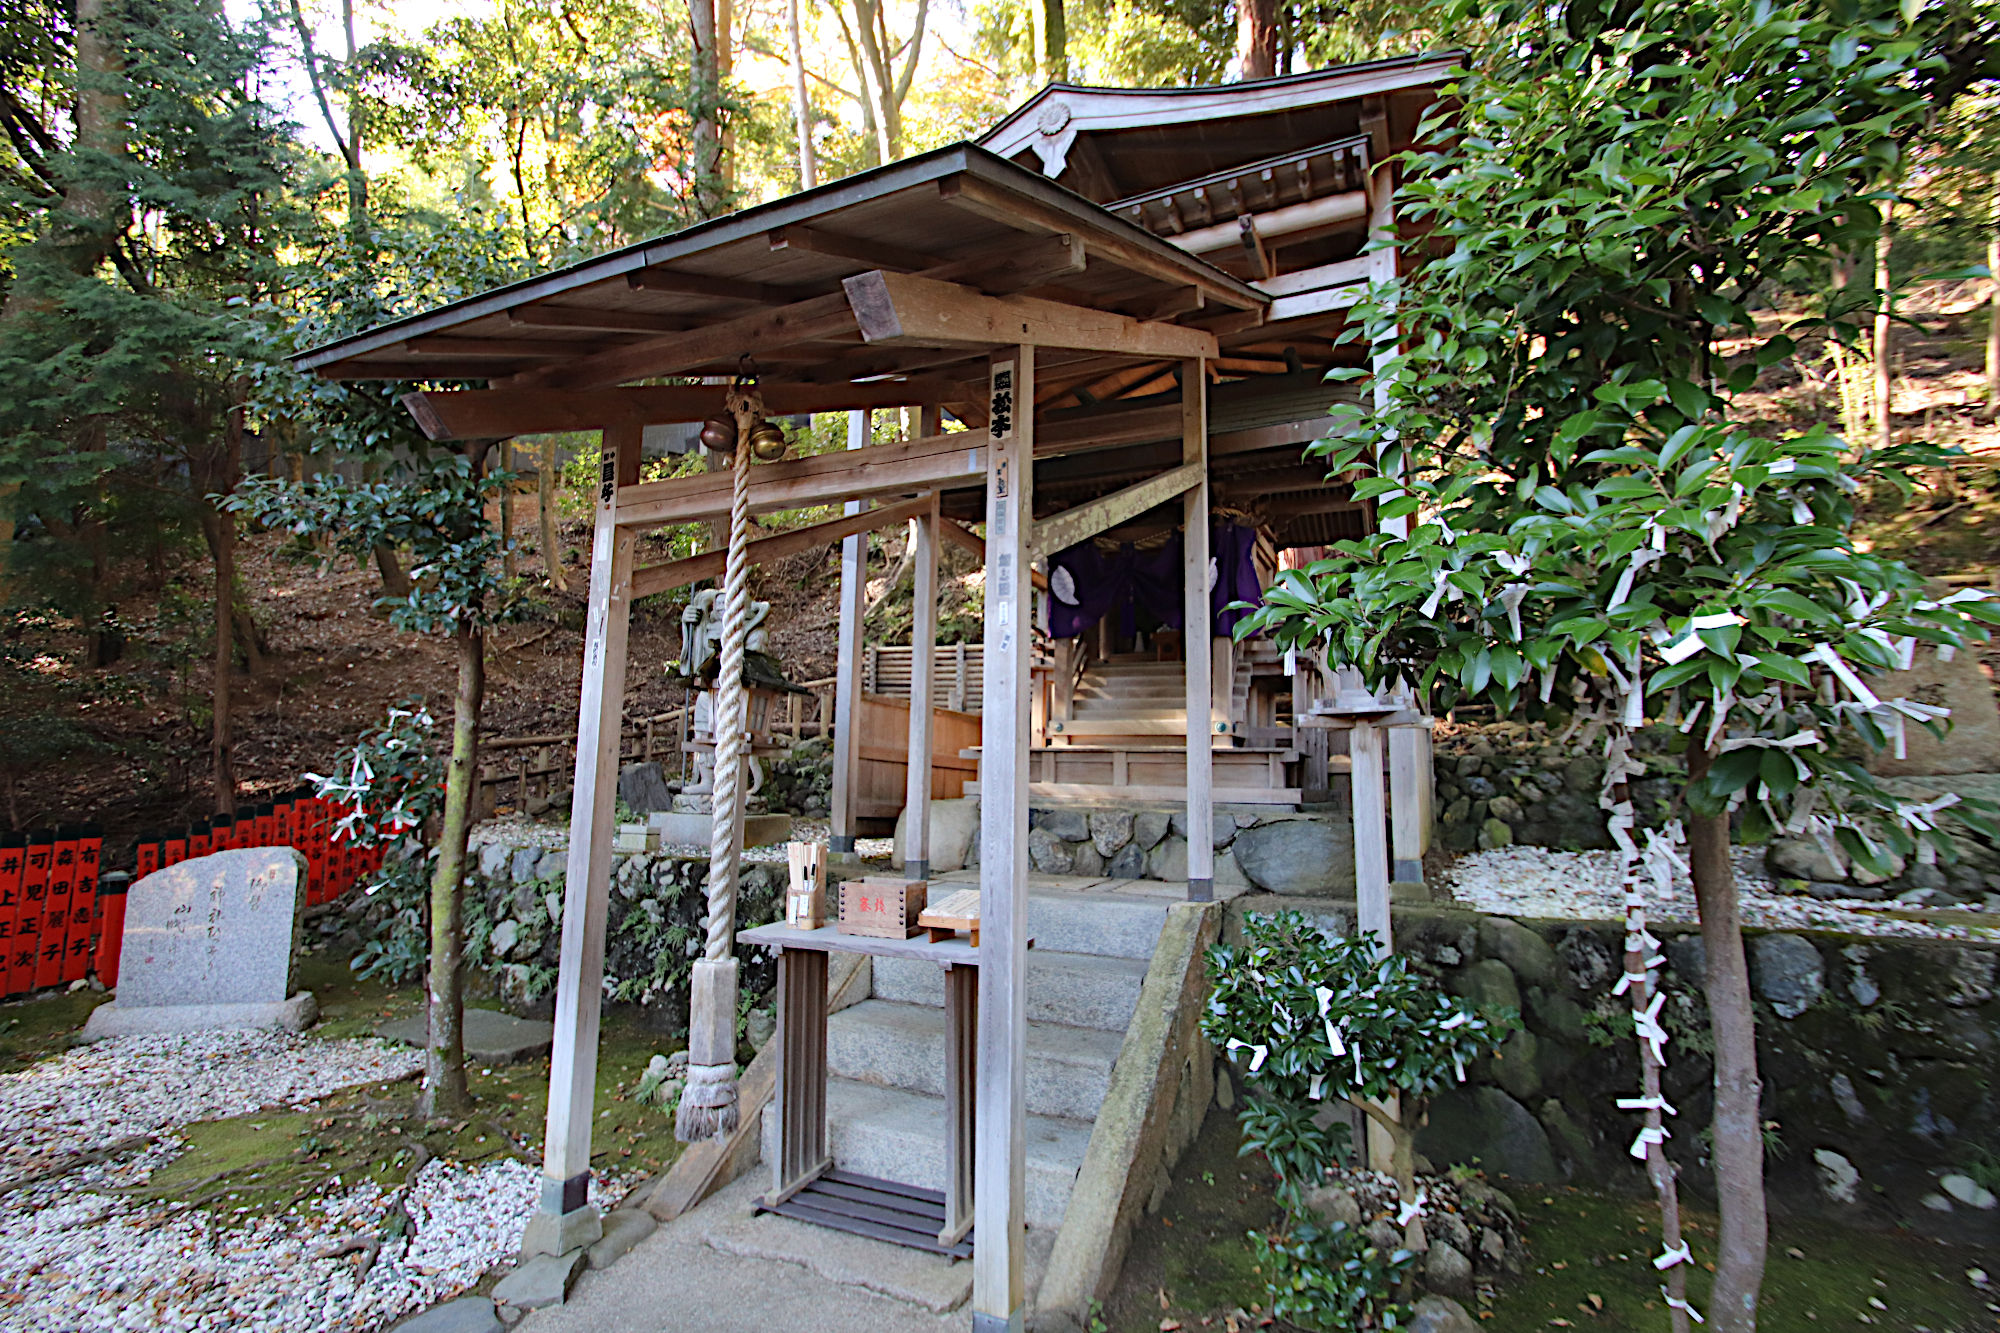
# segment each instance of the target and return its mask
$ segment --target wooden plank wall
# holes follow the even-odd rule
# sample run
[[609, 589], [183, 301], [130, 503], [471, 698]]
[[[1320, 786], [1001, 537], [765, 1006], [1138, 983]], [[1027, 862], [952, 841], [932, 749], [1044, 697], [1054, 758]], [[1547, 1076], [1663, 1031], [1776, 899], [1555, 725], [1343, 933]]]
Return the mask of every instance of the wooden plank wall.
[[[859, 772], [855, 803], [855, 816], [865, 819], [894, 819], [905, 806], [910, 705], [908, 700], [863, 693], [858, 710]], [[960, 751], [980, 745], [980, 718], [975, 714], [935, 707], [932, 716], [932, 800], [962, 797], [966, 782], [977, 779], [977, 760], [962, 757]]]

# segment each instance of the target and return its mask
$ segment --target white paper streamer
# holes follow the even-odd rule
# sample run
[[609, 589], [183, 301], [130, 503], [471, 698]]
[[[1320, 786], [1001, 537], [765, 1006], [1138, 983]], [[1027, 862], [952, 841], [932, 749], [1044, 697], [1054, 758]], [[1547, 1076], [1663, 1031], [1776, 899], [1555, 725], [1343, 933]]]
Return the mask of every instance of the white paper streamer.
[[1640, 1130], [1629, 1151], [1633, 1158], [1643, 1161], [1648, 1157], [1650, 1147], [1655, 1144], [1664, 1144], [1670, 1136], [1664, 1128], [1646, 1126]]
[[1248, 1069], [1253, 1074], [1260, 1069], [1268, 1054], [1268, 1047], [1263, 1044], [1253, 1044], [1238, 1038], [1231, 1038], [1226, 1045], [1226, 1049], [1232, 1053], [1240, 1048], [1249, 1048], [1253, 1054]]
[[1662, 1286], [1661, 1291], [1669, 1307], [1687, 1313], [1696, 1324], [1704, 1324], [1706, 1319], [1689, 1302], [1671, 1295], [1667, 1287]]
[[1683, 1241], [1678, 1247], [1668, 1247], [1652, 1261], [1656, 1270], [1664, 1271], [1679, 1263], [1693, 1263], [1692, 1254], [1687, 1242]]
[[1399, 1205], [1396, 1217], [1396, 1225], [1406, 1228], [1412, 1220], [1423, 1215], [1424, 1207], [1428, 1200], [1427, 1189], [1420, 1187], [1414, 1198]]

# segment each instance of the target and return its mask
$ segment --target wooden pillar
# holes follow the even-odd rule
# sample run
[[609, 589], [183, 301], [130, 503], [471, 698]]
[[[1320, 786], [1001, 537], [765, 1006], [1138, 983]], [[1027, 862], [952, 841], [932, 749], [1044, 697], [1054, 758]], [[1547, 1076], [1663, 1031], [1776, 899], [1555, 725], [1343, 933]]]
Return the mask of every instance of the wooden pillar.
[[[1214, 653], [1211, 644], [1213, 622], [1209, 584], [1209, 485], [1206, 476], [1183, 495], [1184, 551], [1184, 632], [1186, 735], [1187, 890], [1189, 901], [1212, 901], [1214, 880], [1212, 718]], [[1182, 361], [1182, 464], [1207, 464], [1206, 368], [1201, 358]]]
[[[1432, 772], [1429, 742], [1430, 732], [1427, 722], [1390, 728], [1388, 739], [1392, 852], [1392, 879], [1401, 882], [1420, 882], [1424, 879], [1423, 860], [1429, 846], [1432, 827]], [[1398, 701], [1414, 711], [1417, 704], [1414, 693], [1405, 685], [1397, 692]]]
[[824, 952], [808, 949], [784, 949], [780, 955], [777, 1006], [780, 1057], [774, 1091], [778, 1108], [778, 1152], [772, 1166], [772, 1189], [763, 1201], [766, 1207], [776, 1207], [824, 1173], [831, 1161], [827, 1148], [827, 1066], [828, 958]]
[[563, 916], [540, 1207], [523, 1238], [523, 1253], [562, 1254], [595, 1241], [602, 1233], [598, 1211], [587, 1202], [609, 880], [612, 855], [635, 536], [614, 523], [617, 486], [637, 480], [640, 436], [638, 427], [606, 429], [594, 533]]
[[1025, 1238], [1025, 978], [1031, 585], [1026, 545], [1033, 518], [1034, 348], [1026, 345], [995, 356], [990, 367], [990, 444], [987, 464], [984, 694], [981, 735], [981, 938], [979, 949], [973, 1300], [973, 1333], [1021, 1333], [1024, 1317], [1023, 1249]]
[[[933, 709], [935, 644], [937, 629], [938, 516], [937, 497], [933, 493], [930, 510], [910, 521], [913, 563], [913, 602], [911, 678], [911, 707], [909, 716], [904, 855], [907, 881], [928, 880], [928, 828], [932, 789]], [[928, 435], [936, 409], [925, 408], [924, 425]]]
[[[842, 544], [838, 650], [834, 690], [834, 729], [829, 852], [835, 857], [848, 858], [854, 855], [856, 842], [855, 792], [858, 778], [859, 752], [855, 721], [859, 710], [862, 616], [865, 603], [868, 536], [864, 533], [845, 537]], [[870, 413], [865, 409], [849, 413], [848, 449], [865, 448], [870, 436]], [[849, 500], [843, 510], [850, 515], [861, 511], [864, 502]]]
[[1385, 957], [1393, 950], [1389, 893], [1389, 852], [1386, 830], [1383, 772], [1383, 729], [1371, 721], [1357, 719], [1349, 732], [1356, 888], [1359, 930], [1376, 936], [1378, 954]]
[[[1395, 184], [1395, 171], [1393, 162], [1381, 161], [1373, 165], [1368, 186], [1370, 239], [1375, 241], [1392, 242], [1397, 238], [1393, 195]], [[1397, 254], [1392, 248], [1371, 251], [1368, 258], [1368, 277], [1371, 282], [1387, 282], [1397, 276]], [[1387, 407], [1389, 398], [1386, 355], [1377, 355], [1373, 361], [1373, 402], [1378, 411]], [[1397, 537], [1406, 537], [1410, 530], [1409, 517], [1382, 520], [1381, 530]]]

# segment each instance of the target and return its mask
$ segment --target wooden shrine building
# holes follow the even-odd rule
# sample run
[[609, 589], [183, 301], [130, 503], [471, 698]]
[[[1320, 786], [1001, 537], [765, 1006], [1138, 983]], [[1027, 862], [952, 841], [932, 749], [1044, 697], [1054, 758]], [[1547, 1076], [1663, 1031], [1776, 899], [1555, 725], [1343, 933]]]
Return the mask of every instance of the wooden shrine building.
[[[852, 777], [863, 533], [915, 521], [916, 622], [905, 687], [913, 701], [936, 697], [935, 582], [939, 541], [975, 546], [986, 560], [979, 728], [981, 938], [977, 946], [976, 1143], [970, 1175], [975, 1329], [1020, 1328], [1023, 1315], [1024, 1012], [1028, 802], [1117, 792], [1184, 807], [1190, 828], [1208, 828], [1216, 800], [1292, 803], [1325, 786], [1325, 754], [1308, 755], [1288, 724], [1296, 691], [1317, 688], [1254, 641], [1239, 650], [1215, 631], [1210, 542], [1223, 541], [1262, 579], [1291, 552], [1366, 532], [1372, 513], [1300, 456], [1336, 395], [1325, 373], [1363, 355], [1340, 335], [1360, 284], [1383, 272], [1366, 239], [1394, 227], [1392, 167], [1451, 62], [1426, 56], [1216, 88], [1133, 91], [1050, 86], [985, 135], [345, 338], [299, 357], [304, 369], [342, 380], [484, 381], [488, 387], [419, 392], [406, 401], [432, 439], [490, 439], [561, 430], [603, 431], [604, 473], [595, 520], [540, 1235], [557, 1252], [593, 1234], [586, 1193], [628, 618], [633, 599], [722, 573], [718, 554], [641, 567], [636, 538], [649, 528], [729, 517], [738, 469], [640, 482], [642, 439], [649, 424], [698, 422], [724, 411], [731, 379], [753, 364], [764, 413], [856, 412], [848, 450], [744, 468], [750, 516], [842, 503], [841, 517], [748, 541], [751, 564], [815, 545], [847, 544], [835, 771]], [[930, 709], [911, 708], [907, 785], [909, 875], [923, 878], [930, 781]], [[1145, 565], [1145, 596], [1087, 621], [1096, 575]], [[905, 408], [917, 428], [895, 443], [869, 443], [866, 412]], [[1188, 897], [1211, 896], [1213, 851], [1201, 837], [1188, 846]], [[836, 793], [836, 852], [855, 835], [852, 793]]]

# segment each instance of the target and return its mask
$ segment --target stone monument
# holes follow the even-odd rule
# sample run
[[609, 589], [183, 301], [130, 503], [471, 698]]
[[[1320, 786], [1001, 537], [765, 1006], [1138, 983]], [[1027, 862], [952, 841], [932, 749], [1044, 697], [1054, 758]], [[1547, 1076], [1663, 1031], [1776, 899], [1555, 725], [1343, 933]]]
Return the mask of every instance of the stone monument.
[[305, 878], [305, 858], [289, 847], [232, 850], [184, 861], [138, 880], [129, 890], [115, 1000], [92, 1011], [83, 1034], [86, 1040], [115, 1036], [258, 1028], [303, 1030], [318, 1014], [311, 992], [293, 993], [294, 965]]

